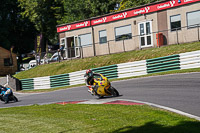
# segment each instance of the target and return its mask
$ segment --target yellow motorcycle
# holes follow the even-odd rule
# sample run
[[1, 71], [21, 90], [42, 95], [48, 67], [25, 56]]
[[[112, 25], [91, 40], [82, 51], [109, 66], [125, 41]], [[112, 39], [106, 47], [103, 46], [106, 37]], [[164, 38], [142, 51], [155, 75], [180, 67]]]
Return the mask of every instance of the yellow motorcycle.
[[96, 92], [94, 92], [94, 88], [93, 90], [92, 86], [87, 86], [92, 94], [99, 97], [100, 98], [104, 97], [105, 96], [119, 96], [119, 92], [112, 86], [111, 85], [111, 84], [107, 77], [106, 77], [101, 74], [98, 75], [100, 76], [96, 76], [94, 77], [94, 81], [93, 85], [97, 87]]

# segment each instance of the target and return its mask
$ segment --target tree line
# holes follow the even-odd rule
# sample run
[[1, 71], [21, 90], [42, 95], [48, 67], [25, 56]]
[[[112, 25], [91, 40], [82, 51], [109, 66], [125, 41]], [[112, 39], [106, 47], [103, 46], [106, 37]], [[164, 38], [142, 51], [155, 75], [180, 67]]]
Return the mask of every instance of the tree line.
[[157, 1], [159, 0], [1, 0], [0, 3], [0, 46], [5, 48], [9, 50], [12, 46], [14, 52], [20, 54], [29, 52], [34, 49], [36, 37], [38, 34], [42, 34], [44, 36], [47, 43], [52, 45], [58, 43], [58, 36], [56, 32], [56, 25], [68, 23], [72, 22], [86, 19], [97, 16], [130, 8], [141, 5], [148, 4], [148, 3]]

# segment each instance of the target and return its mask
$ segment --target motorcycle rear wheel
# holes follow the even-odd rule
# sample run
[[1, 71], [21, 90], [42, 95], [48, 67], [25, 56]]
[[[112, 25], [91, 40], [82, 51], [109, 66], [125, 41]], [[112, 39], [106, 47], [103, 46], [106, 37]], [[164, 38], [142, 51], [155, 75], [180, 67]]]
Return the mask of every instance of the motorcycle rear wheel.
[[110, 87], [112, 95], [115, 96], [119, 96], [119, 92], [113, 87], [112, 86]]

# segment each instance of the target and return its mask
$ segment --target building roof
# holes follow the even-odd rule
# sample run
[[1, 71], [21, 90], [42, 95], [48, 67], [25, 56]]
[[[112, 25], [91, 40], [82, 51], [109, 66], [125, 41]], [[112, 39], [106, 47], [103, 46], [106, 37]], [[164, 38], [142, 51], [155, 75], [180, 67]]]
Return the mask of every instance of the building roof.
[[[6, 52], [10, 52], [10, 51], [2, 47], [0, 47], [0, 50], [2, 50]], [[15, 55], [17, 54], [13, 53], [11, 53]]]

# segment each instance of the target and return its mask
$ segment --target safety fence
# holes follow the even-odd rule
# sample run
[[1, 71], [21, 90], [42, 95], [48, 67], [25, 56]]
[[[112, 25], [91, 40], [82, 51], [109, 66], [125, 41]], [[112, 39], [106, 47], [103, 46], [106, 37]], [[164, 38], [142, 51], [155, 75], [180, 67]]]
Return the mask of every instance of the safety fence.
[[170, 55], [172, 56], [167, 56], [158, 58], [150, 59], [147, 60], [147, 73], [153, 73], [166, 71], [173, 70], [179, 70], [180, 68], [180, 66], [179, 55]]
[[[119, 64], [106, 66], [92, 69], [95, 73], [100, 73], [104, 75], [110, 79], [123, 78], [138, 76], [145, 75], [153, 73], [163, 72], [167, 71], [185, 69], [196, 68], [200, 68], [200, 51], [192, 51], [194, 52], [190, 52], [173, 55], [162, 57], [144, 60]], [[46, 89], [74, 85], [83, 84], [85, 83], [84, 78], [85, 70], [81, 70], [83, 71], [78, 71], [66, 74], [57, 75], [28, 79], [23, 79], [21, 80], [22, 88], [23, 90], [36, 89]]]

